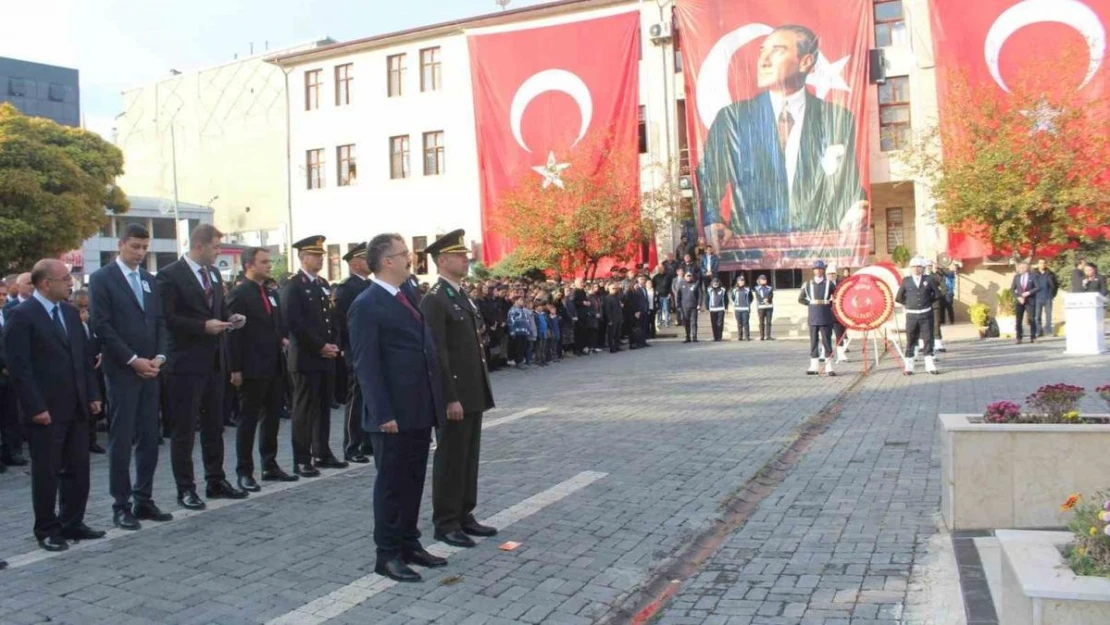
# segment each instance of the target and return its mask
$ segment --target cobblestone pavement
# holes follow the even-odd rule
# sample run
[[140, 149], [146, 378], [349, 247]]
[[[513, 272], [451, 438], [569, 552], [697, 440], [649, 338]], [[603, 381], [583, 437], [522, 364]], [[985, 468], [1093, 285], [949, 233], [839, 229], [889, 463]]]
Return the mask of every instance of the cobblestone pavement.
[[[719, 526], [729, 499], [790, 445], [800, 425], [830, 405], [838, 408], [832, 421], [753, 511], [663, 608], [660, 623], [855, 624], [896, 623], [905, 601], [908, 575], [934, 528], [932, 518], [939, 505], [939, 465], [932, 445], [938, 411], [978, 411], [991, 399], [1022, 398], [1040, 383], [1067, 380], [1093, 387], [1108, 377], [1102, 358], [1064, 360], [1060, 340], [1025, 349], [999, 343], [958, 343], [941, 363], [945, 375], [904, 378], [886, 361], [876, 374], [857, 382], [858, 357], [835, 378], [807, 378], [805, 347], [793, 341], [684, 345], [662, 340], [649, 350], [563, 361], [546, 369], [494, 374], [494, 391], [500, 408], [486, 416], [479, 514], [503, 522], [501, 535], [470, 550], [450, 552], [450, 566], [425, 573], [424, 584], [387, 585], [373, 575], [370, 499], [373, 468], [360, 466], [280, 489], [265, 484], [262, 495], [185, 516], [174, 501], [166, 446], [158, 472], [154, 497], [178, 519], [44, 558], [31, 537], [29, 477], [23, 470], [0, 475], [0, 557], [14, 564], [0, 575], [0, 623], [378, 623], [589, 623], [621, 620], [623, 612], [637, 607], [645, 584], [661, 575], [692, 540]], [[102, 529], [111, 525], [105, 460], [95, 456], [88, 523]], [[429, 486], [425, 490], [421, 527], [431, 545]], [[288, 422], [282, 422], [282, 463], [289, 467]], [[227, 468], [233, 473], [233, 430], [227, 430]], [[508, 540], [522, 543], [512, 552], [497, 549]], [[339, 413], [334, 414], [333, 439], [340, 439]]]

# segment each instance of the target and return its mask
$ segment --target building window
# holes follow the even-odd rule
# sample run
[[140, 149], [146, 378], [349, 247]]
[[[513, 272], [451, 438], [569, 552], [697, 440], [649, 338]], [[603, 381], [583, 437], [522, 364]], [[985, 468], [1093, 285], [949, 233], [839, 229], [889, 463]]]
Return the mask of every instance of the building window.
[[178, 254], [173, 252], [158, 252], [154, 254], [155, 258], [155, 264], [154, 271], [157, 271], [178, 260], [179, 258]]
[[305, 71], [305, 110], [315, 110], [320, 108], [321, 70]]
[[887, 208], [886, 214], [887, 253], [891, 255], [897, 247], [905, 245], [905, 233], [903, 219], [903, 208]]
[[638, 129], [639, 145], [639, 152], [643, 154], [648, 152], [648, 134], [646, 114], [646, 106], [640, 104], [639, 109]]
[[414, 236], [412, 239], [412, 244], [411, 248], [413, 252], [413, 272], [418, 275], [426, 275], [428, 271], [427, 255], [425, 251], [427, 244], [427, 236]]
[[905, 45], [907, 35], [902, 0], [875, 0], [875, 30], [876, 46], [881, 47]]
[[323, 171], [324, 161], [323, 157], [324, 153], [324, 149], [315, 149], [306, 151], [306, 162], [307, 184], [307, 189], [318, 189], [323, 187]]
[[420, 53], [421, 75], [421, 92], [439, 90], [441, 83], [441, 62], [440, 47], [434, 47], [421, 50]]
[[690, 161], [689, 146], [687, 128], [686, 104], [684, 99], [679, 99], [676, 104], [677, 143], [678, 147], [678, 155], [679, 175], [684, 176], [690, 175]]
[[172, 218], [153, 218], [151, 221], [151, 230], [150, 234], [153, 239], [167, 239], [176, 241], [177, 237], [176, 228], [176, 221]]
[[48, 100], [55, 102], [64, 102], [65, 98], [65, 88], [63, 85], [56, 83], [50, 83], [48, 90]]
[[390, 148], [390, 179], [399, 179], [408, 178], [410, 174], [409, 138], [408, 134], [403, 136], [397, 136], [389, 138]]
[[440, 175], [444, 173], [444, 135], [443, 131], [435, 131], [433, 132], [424, 133], [423, 137], [424, 159], [424, 175]]
[[777, 269], [772, 272], [771, 279], [771, 286], [776, 289], [790, 289], [801, 288], [805, 282], [802, 269]]
[[353, 64], [349, 63], [347, 64], [339, 65], [335, 67], [335, 88], [336, 106], [342, 106], [349, 105], [351, 100], [351, 86], [353, 79]]
[[911, 122], [909, 80], [907, 76], [889, 77], [885, 83], [879, 86], [880, 124], [881, 151], [890, 151], [903, 149], [909, 146], [911, 139]]
[[107, 218], [103, 225], [101, 227], [98, 232], [98, 236], [104, 238], [108, 238], [116, 236], [114, 231], [112, 218]]
[[337, 146], [337, 186], [349, 186], [354, 183], [357, 177], [355, 144]]
[[[329, 244], [327, 247], [328, 273], [328, 280], [334, 283], [340, 279], [341, 259], [340, 244]], [[334, 294], [334, 289], [331, 290]]]
[[27, 80], [15, 78], [9, 78], [8, 95], [18, 97], [25, 97], [28, 91]]
[[675, 73], [683, 73], [683, 59], [680, 44], [680, 35], [676, 24], [672, 26], [673, 40], [673, 55], [674, 69]]
[[388, 97], [398, 97], [403, 95], [403, 86], [406, 69], [405, 66], [405, 60], [406, 54], [401, 54], [391, 55], [387, 57]]

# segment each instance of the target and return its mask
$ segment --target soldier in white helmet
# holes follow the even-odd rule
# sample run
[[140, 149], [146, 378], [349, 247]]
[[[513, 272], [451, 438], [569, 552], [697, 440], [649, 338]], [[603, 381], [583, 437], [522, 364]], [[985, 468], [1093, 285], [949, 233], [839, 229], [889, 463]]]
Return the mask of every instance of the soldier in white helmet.
[[926, 262], [922, 257], [916, 257], [910, 261], [911, 275], [904, 277], [894, 300], [905, 307], [906, 317], [906, 334], [905, 375], [913, 375], [914, 361], [920, 339], [923, 343], [922, 351], [924, 358], [926, 371], [931, 374], [938, 374], [935, 362], [933, 330], [934, 318], [933, 305], [941, 297], [934, 281], [923, 275]]

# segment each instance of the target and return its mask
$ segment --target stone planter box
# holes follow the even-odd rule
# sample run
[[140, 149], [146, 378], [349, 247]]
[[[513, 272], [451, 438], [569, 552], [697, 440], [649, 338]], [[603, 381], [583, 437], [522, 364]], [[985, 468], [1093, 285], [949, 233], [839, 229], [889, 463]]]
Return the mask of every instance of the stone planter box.
[[1110, 472], [1110, 415], [1083, 415], [1108, 419], [1108, 424], [1059, 425], [977, 424], [980, 415], [960, 414], [941, 414], [938, 421], [942, 448], [942, 513], [949, 530], [998, 529], [1037, 529], [1065, 527], [1070, 517], [1058, 507], [1072, 492], [1091, 494], [1106, 487], [1106, 477]]
[[1002, 595], [999, 602], [999, 616], [1001, 625], [1089, 625], [1110, 623], [1110, 578], [1076, 576], [1064, 561], [1060, 548], [1072, 541], [1071, 532], [1055, 532], [1000, 530], [996, 532], [1002, 555]]

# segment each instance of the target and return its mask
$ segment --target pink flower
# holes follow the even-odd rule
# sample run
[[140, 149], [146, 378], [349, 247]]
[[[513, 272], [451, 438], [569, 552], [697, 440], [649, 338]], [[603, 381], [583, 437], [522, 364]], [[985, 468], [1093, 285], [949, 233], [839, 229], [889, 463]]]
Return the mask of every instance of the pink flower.
[[1103, 510], [1110, 511], [1110, 500], [1107, 500], [1105, 503], [1104, 501]]
[[1110, 525], [1108, 525], [1103, 528], [1103, 533], [1109, 537], [1110, 537]]

